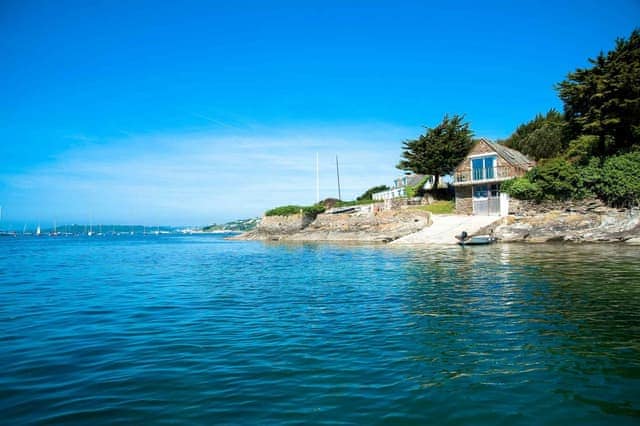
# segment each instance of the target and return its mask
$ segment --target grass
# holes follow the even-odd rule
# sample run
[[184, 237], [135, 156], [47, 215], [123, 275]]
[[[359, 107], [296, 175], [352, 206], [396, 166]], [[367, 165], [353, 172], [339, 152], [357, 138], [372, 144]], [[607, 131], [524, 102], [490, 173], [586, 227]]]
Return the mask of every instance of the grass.
[[455, 205], [454, 201], [446, 200], [439, 200], [432, 203], [428, 205], [416, 207], [417, 209], [430, 212], [433, 214], [450, 214], [454, 213]]

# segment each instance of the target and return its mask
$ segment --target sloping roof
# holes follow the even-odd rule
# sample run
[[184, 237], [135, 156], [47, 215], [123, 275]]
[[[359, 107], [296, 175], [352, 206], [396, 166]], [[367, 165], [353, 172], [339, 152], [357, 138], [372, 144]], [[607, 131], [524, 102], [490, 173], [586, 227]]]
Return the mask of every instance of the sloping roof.
[[414, 186], [421, 182], [420, 181], [424, 179], [425, 175], [419, 174], [412, 174], [406, 176], [407, 178], [407, 186]]
[[500, 144], [496, 143], [484, 138], [480, 139], [488, 144], [492, 149], [506, 161], [514, 166], [525, 167], [531, 167], [535, 165], [535, 162], [527, 157], [519, 151], [512, 149]]

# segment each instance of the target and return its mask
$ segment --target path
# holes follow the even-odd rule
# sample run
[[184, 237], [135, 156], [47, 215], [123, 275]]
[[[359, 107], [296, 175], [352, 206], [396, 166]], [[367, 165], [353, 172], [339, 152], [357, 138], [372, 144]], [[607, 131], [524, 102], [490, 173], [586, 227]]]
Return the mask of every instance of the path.
[[395, 240], [390, 244], [455, 244], [457, 241], [454, 236], [459, 235], [462, 231], [466, 231], [469, 235], [473, 235], [481, 229], [485, 227], [501, 220], [499, 216], [478, 216], [456, 215], [432, 215], [432, 225], [417, 232]]

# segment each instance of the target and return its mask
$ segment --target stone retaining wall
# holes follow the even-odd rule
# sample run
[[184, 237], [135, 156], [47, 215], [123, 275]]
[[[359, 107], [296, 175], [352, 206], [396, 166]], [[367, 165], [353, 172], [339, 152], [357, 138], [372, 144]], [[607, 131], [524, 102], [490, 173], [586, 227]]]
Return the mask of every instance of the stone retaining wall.
[[284, 216], [264, 216], [256, 227], [258, 231], [263, 234], [274, 235], [279, 234], [289, 235], [298, 232], [308, 226], [314, 219], [304, 214], [299, 213], [299, 214]]

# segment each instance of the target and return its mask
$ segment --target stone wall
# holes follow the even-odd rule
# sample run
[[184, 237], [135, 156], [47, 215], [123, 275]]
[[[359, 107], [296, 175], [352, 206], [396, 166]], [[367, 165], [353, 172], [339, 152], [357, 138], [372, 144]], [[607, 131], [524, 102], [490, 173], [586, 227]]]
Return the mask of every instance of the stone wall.
[[533, 216], [552, 212], [597, 213], [604, 213], [610, 210], [603, 202], [595, 198], [582, 200], [568, 201], [552, 201], [538, 202], [527, 200], [521, 200], [510, 197], [509, 210], [509, 214], [517, 216]]
[[472, 189], [472, 185], [466, 185], [464, 186], [455, 186], [455, 210], [457, 214], [473, 214]]
[[270, 235], [278, 235], [282, 234], [286, 235], [293, 234], [307, 227], [314, 219], [303, 214], [294, 214], [296, 215], [282, 216], [264, 216], [256, 228], [260, 233]]
[[264, 217], [257, 229], [241, 235], [232, 239], [249, 240], [317, 241], [387, 242], [391, 241], [415, 232], [431, 225], [431, 216], [429, 212], [410, 207], [395, 210], [371, 211], [363, 211], [351, 213], [329, 214], [320, 214], [311, 222], [300, 215], [290, 216], [278, 216]]

